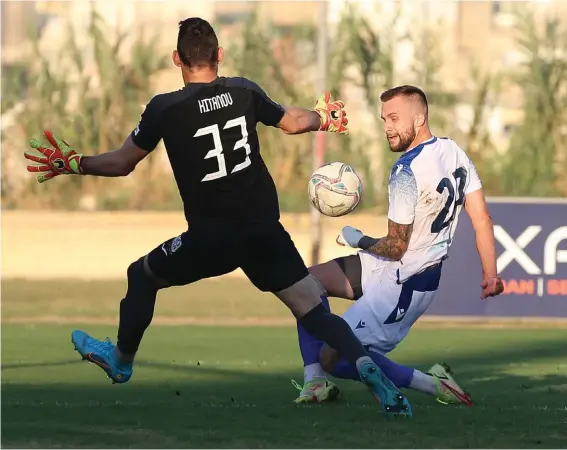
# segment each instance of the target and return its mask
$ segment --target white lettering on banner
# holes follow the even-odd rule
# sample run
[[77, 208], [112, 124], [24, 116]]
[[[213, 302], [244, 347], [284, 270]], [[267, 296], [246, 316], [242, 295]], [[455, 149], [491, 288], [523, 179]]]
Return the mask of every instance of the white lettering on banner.
[[537, 281], [537, 296], [542, 297], [544, 293], [544, 282], [543, 278], [538, 278]]
[[[533, 225], [526, 228], [515, 241], [500, 225], [494, 225], [494, 231], [495, 237], [503, 246], [505, 250], [497, 259], [497, 268], [500, 273], [514, 260], [530, 275], [540, 275], [542, 271], [540, 267], [524, 252], [525, 247], [541, 232], [542, 227]], [[543, 252], [544, 269], [543, 271], [547, 275], [552, 275], [556, 273], [556, 263], [567, 263], [567, 250], [557, 250], [557, 247], [560, 242], [567, 239], [567, 225], [556, 229], [550, 233], [545, 242]]]
[[556, 274], [556, 263], [567, 263], [567, 250], [557, 250], [557, 247], [560, 242], [567, 239], [567, 226], [563, 226], [553, 231], [548, 237], [545, 243], [544, 250], [544, 272], [547, 274]]
[[541, 226], [530, 226], [515, 240], [499, 225], [495, 225], [494, 230], [495, 238], [504, 246], [505, 250], [497, 259], [497, 269], [500, 274], [512, 261], [516, 260], [525, 271], [532, 275], [537, 275], [541, 274], [541, 270], [523, 250], [541, 231]]

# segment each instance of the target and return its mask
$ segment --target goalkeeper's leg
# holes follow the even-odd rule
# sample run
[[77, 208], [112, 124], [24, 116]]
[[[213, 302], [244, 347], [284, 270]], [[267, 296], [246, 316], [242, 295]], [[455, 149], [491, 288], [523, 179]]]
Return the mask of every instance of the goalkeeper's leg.
[[[335, 384], [328, 380], [319, 360], [319, 354], [323, 345], [322, 341], [309, 334], [298, 321], [297, 325], [299, 346], [304, 366], [304, 377], [303, 386], [292, 380], [292, 384], [301, 392], [295, 403], [308, 403], [332, 400], [338, 396], [339, 390]], [[361, 278], [361, 263], [358, 255], [350, 255], [310, 267], [309, 271], [323, 286], [328, 296], [336, 297], [353, 300], [358, 298], [362, 295]], [[330, 312], [330, 306], [327, 296], [321, 296], [322, 302], [326, 309]]]
[[158, 289], [168, 287], [168, 282], [161, 281], [154, 276], [148, 266], [147, 257], [140, 259], [129, 267], [128, 272], [128, 287], [126, 295], [120, 304], [120, 317], [118, 333], [117, 352], [120, 360], [124, 362], [132, 362], [137, 351], [145, 331], [152, 321]]
[[233, 271], [238, 267], [231, 252], [212, 251], [206, 245], [211, 236], [206, 230], [194, 228], [160, 245], [146, 256], [131, 264], [127, 271], [128, 279], [128, 287], [126, 295], [120, 305], [120, 319], [116, 346], [108, 339], [104, 341], [93, 338], [82, 330], [73, 331], [72, 338], [76, 350], [87, 360], [101, 367], [114, 382], [123, 383], [129, 380], [132, 374], [133, 361], [145, 331], [152, 321], [157, 294], [158, 290], [171, 286], [184, 286], [204, 278], [221, 275]]
[[133, 371], [133, 361], [145, 331], [152, 321], [157, 293], [160, 286], [149, 274], [148, 269], [143, 269], [147, 264], [147, 258], [142, 258], [131, 264], [127, 270], [128, 284], [127, 293], [120, 305], [120, 317], [117, 347], [108, 339], [104, 341], [93, 338], [83, 331], [75, 330], [71, 336], [76, 349], [84, 359], [101, 367], [114, 382], [123, 383], [129, 380]]

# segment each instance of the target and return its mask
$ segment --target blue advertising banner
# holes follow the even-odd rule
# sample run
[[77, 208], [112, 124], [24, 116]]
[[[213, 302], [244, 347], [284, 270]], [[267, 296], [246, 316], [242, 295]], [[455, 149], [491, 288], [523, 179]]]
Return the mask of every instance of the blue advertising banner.
[[494, 225], [499, 273], [505, 284], [505, 292], [501, 296], [480, 300], [481, 267], [471, 223], [465, 211], [461, 213], [454, 240], [449, 252], [449, 257], [444, 263], [440, 287], [434, 301], [426, 313], [430, 315], [485, 316], [502, 317], [567, 317], [567, 199], [489, 199], [489, 206]]

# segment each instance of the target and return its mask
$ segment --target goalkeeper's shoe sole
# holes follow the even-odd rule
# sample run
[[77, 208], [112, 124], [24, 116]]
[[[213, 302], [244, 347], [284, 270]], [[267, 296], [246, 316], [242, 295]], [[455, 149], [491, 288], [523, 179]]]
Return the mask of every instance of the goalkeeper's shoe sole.
[[133, 372], [132, 363], [124, 364], [118, 363], [115, 356], [115, 347], [108, 338], [104, 341], [93, 338], [86, 333], [80, 330], [73, 331], [71, 339], [75, 350], [81, 355], [82, 359], [99, 367], [105, 372], [107, 376], [114, 383], [124, 383], [129, 380]]
[[403, 416], [408, 417], [412, 417], [412, 410], [409, 401], [385, 374], [374, 363], [366, 363], [361, 366], [359, 371], [361, 379], [367, 386], [369, 390], [380, 405], [387, 417]]

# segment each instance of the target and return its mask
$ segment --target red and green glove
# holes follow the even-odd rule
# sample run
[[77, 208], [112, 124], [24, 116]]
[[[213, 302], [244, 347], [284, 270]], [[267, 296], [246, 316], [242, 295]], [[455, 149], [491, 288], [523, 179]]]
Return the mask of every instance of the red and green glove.
[[321, 131], [335, 132], [341, 134], [348, 135], [349, 131], [347, 126], [348, 122], [344, 108], [345, 106], [344, 102], [339, 100], [331, 101], [331, 96], [330, 92], [326, 92], [320, 96], [313, 110], [318, 113], [321, 119], [321, 125], [319, 129]]
[[83, 155], [76, 152], [63, 140], [55, 135], [51, 132], [46, 130], [44, 136], [54, 148], [43, 146], [41, 141], [34, 139], [29, 140], [29, 145], [44, 156], [39, 156], [26, 152], [24, 154], [25, 158], [39, 164], [27, 165], [27, 171], [34, 173], [41, 173], [37, 178], [39, 183], [47, 181], [59, 175], [66, 174], [75, 174], [79, 175], [83, 174], [81, 167], [81, 160]]

